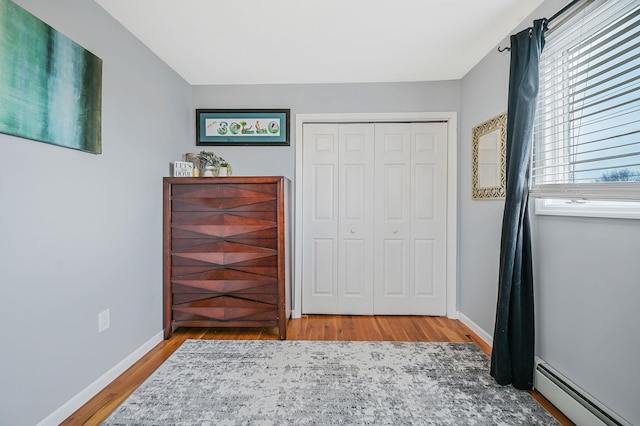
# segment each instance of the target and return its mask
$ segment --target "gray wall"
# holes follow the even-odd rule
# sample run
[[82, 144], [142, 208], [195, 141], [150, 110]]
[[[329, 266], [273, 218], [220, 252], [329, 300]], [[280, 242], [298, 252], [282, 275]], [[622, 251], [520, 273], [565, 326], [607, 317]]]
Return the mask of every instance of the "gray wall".
[[635, 425], [640, 424], [640, 411], [638, 385], [640, 377], [640, 336], [638, 302], [640, 298], [639, 278], [640, 274], [640, 222], [636, 220], [537, 216], [533, 224], [534, 234], [534, 273], [536, 278], [537, 354], [596, 398]]
[[497, 297], [498, 264], [502, 216], [504, 200], [473, 200], [471, 180], [472, 148], [471, 138], [472, 128], [506, 111], [509, 71], [509, 55], [493, 50], [462, 80], [462, 96], [461, 131], [459, 135], [458, 163], [459, 211], [459, 252], [458, 299], [459, 311], [469, 318], [483, 330], [492, 335]]
[[443, 81], [437, 82], [359, 84], [281, 85], [193, 86], [194, 108], [291, 108], [291, 145], [287, 147], [206, 147], [230, 162], [233, 167], [234, 174], [283, 175], [293, 180], [295, 176], [295, 115], [299, 113], [372, 113], [395, 112], [429, 112], [460, 111], [460, 81]]
[[[637, 361], [640, 350], [637, 303], [640, 298], [638, 279], [640, 275], [640, 222], [633, 220], [557, 217], [532, 215], [536, 304], [536, 354], [606, 405], [633, 424], [640, 424], [640, 406], [638, 402], [637, 382], [640, 377], [640, 365]], [[462, 81], [462, 118], [460, 142], [460, 210], [459, 309], [489, 334], [493, 334], [497, 287], [499, 240], [503, 201], [472, 201], [469, 164], [471, 160], [471, 128], [507, 109], [509, 55], [491, 51]], [[515, 32], [531, 25], [533, 19], [550, 16], [565, 5], [568, 1], [546, 0]], [[509, 46], [506, 38], [499, 46]]]
[[[170, 162], [188, 150], [193, 137], [191, 87], [125, 30], [93, 1], [79, 0], [17, 0], [18, 4], [103, 59], [103, 155], [96, 155], [0, 134], [0, 231], [0, 325], [0, 425], [34, 425], [45, 418], [161, 331], [162, 257], [162, 176], [168, 175]], [[97, 330], [97, 313], [107, 308], [111, 309], [111, 328], [100, 334]]]

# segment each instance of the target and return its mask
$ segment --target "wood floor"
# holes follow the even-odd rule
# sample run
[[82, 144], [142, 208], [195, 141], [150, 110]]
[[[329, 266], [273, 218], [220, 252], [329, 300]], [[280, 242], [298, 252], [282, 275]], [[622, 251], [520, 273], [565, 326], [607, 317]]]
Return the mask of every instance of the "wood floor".
[[[287, 338], [291, 340], [344, 340], [367, 341], [410, 341], [433, 342], [475, 342], [485, 353], [490, 354], [490, 347], [459, 321], [440, 317], [398, 316], [339, 316], [317, 315], [290, 320], [287, 329]], [[60, 425], [99, 425], [179, 347], [187, 339], [225, 339], [274, 340], [278, 338], [277, 329], [262, 328], [178, 328], [170, 339], [162, 342], [62, 423]], [[564, 425], [574, 425], [536, 391], [531, 394]]]

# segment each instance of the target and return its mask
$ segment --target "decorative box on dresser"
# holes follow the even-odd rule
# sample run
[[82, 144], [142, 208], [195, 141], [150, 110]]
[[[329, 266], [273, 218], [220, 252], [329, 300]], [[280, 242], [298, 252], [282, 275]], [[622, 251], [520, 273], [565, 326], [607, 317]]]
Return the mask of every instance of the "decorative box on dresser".
[[286, 340], [286, 327], [291, 305], [288, 225], [289, 215], [288, 195], [290, 190], [289, 180], [280, 176], [244, 176], [240, 177], [198, 178], [164, 178], [164, 338], [170, 338], [174, 330], [181, 326], [200, 327], [278, 327], [278, 338]]

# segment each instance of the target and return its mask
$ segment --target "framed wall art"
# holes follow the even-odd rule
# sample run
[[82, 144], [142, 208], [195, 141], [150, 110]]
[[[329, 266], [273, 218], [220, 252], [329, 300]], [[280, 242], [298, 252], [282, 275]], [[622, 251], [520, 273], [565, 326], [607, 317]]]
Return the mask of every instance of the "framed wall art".
[[290, 145], [290, 109], [196, 109], [196, 145], [200, 146], [215, 145], [286, 146]]
[[38, 141], [97, 154], [102, 153], [101, 113], [102, 95], [102, 60], [10, 0], [0, 0], [0, 92], [0, 133]]

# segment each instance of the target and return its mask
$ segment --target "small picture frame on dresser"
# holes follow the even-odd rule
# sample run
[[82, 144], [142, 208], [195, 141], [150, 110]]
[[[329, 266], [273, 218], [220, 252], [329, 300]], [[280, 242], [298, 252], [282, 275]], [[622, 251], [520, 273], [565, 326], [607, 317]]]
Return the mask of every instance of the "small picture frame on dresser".
[[172, 172], [173, 177], [193, 177], [194, 164], [190, 162], [178, 161], [173, 162], [173, 174]]

